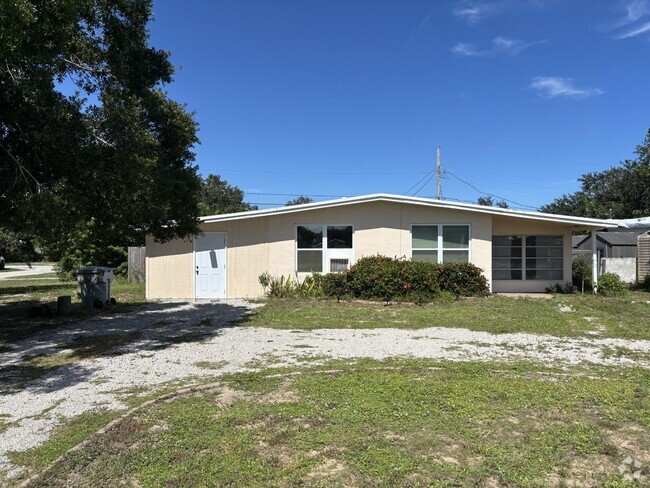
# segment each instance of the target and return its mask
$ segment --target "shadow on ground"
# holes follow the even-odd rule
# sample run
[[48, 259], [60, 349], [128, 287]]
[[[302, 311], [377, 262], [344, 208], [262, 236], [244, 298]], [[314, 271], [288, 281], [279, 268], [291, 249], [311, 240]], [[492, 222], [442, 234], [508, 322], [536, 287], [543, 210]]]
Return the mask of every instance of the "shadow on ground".
[[54, 329], [50, 328], [35, 330], [26, 338], [15, 341], [3, 341], [0, 345], [0, 395], [6, 395], [16, 391], [26, 389], [37, 392], [52, 392], [87, 380], [96, 369], [91, 361], [80, 362], [85, 360], [140, 352], [153, 355], [158, 351], [183, 343], [204, 341], [217, 337], [224, 329], [246, 320], [250, 308], [241, 303], [214, 302], [202, 303], [175, 302], [171, 303], [153, 303], [133, 309], [129, 312], [107, 316], [101, 316], [66, 324], [57, 324]]

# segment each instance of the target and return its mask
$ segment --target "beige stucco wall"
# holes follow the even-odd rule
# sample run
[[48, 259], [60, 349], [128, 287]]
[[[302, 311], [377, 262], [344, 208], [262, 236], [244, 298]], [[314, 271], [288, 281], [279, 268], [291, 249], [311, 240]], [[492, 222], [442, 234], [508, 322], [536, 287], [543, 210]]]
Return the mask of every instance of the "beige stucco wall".
[[[493, 235], [563, 235], [563, 276], [562, 283], [570, 282], [572, 278], [572, 247], [571, 239], [573, 228], [565, 224], [549, 223], [528, 219], [499, 217], [495, 216], [492, 221]], [[544, 292], [546, 288], [554, 284], [557, 280], [550, 281], [538, 280], [516, 280], [510, 281], [494, 280], [492, 284], [493, 292], [530, 292]]]
[[189, 299], [193, 297], [193, 246], [191, 241], [177, 239], [164, 243], [157, 243], [150, 237], [146, 238], [146, 295], [148, 299], [169, 298], [178, 298]]
[[491, 216], [460, 211], [385, 202], [375, 202], [343, 207], [337, 207], [276, 216], [270, 219], [269, 232], [270, 242], [269, 246], [270, 264], [269, 273], [276, 275], [284, 275], [295, 274], [296, 245], [295, 240], [297, 225], [310, 224], [345, 224], [354, 226], [353, 246], [355, 260], [365, 256], [380, 254], [392, 257], [411, 257], [411, 243], [410, 230], [412, 224], [469, 224], [471, 229], [471, 260], [485, 271], [487, 276], [491, 279]]
[[[259, 275], [267, 271], [273, 275], [296, 276], [296, 226], [308, 224], [342, 224], [354, 226], [354, 259], [377, 254], [393, 257], [411, 257], [411, 224], [469, 224], [471, 229], [470, 260], [483, 270], [491, 283], [491, 235], [564, 235], [564, 282], [571, 279], [571, 227], [518, 218], [495, 217], [487, 214], [388, 202], [373, 202], [242, 220], [201, 225], [204, 232], [225, 232], [227, 245], [227, 297], [257, 297], [263, 293], [258, 281]], [[176, 240], [163, 244], [147, 239], [147, 297], [151, 299], [160, 298], [175, 298], [192, 299], [194, 293], [193, 246], [191, 241]], [[552, 283], [541, 281], [498, 281], [493, 283], [493, 291], [542, 291]]]
[[228, 222], [204, 224], [201, 229], [205, 232], [226, 232], [227, 255], [226, 268], [227, 275], [226, 282], [227, 297], [256, 297], [262, 295], [263, 291], [258, 281], [258, 276], [269, 269], [268, 217]]
[[[345, 224], [354, 226], [354, 259], [375, 254], [410, 258], [411, 252], [410, 228], [412, 224], [469, 224], [471, 229], [470, 253], [472, 262], [483, 269], [490, 280], [491, 274], [491, 217], [487, 215], [386, 202], [374, 202], [342, 207], [338, 207], [230, 222], [204, 224], [201, 229], [205, 232], [225, 232], [227, 237], [227, 278], [226, 285], [228, 297], [257, 297], [263, 293], [258, 281], [259, 275], [266, 271], [274, 275], [295, 276], [296, 242], [296, 226], [303, 224]], [[151, 299], [162, 298], [192, 298], [194, 293], [193, 274], [193, 247], [191, 242], [175, 240], [162, 244], [147, 239], [147, 297]]]

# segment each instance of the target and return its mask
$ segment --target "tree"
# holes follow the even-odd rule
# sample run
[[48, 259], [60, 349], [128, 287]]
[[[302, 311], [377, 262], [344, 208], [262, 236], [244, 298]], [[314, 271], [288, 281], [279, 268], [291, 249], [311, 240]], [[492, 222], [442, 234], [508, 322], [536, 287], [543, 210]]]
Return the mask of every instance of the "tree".
[[203, 179], [201, 186], [199, 206], [202, 215], [208, 215], [229, 213], [253, 210], [257, 210], [258, 206], [253, 206], [243, 201], [244, 196], [244, 192], [236, 186], [231, 186], [226, 180], [222, 180], [219, 175], [210, 174], [207, 178]]
[[498, 200], [495, 205], [493, 198], [490, 196], [482, 196], [477, 199], [477, 204], [479, 205], [486, 206], [490, 206], [494, 207], [495, 206], [499, 208], [509, 208], [509, 206], [507, 202], [503, 200]]
[[544, 212], [599, 218], [623, 219], [650, 215], [650, 130], [648, 130], [644, 142], [636, 148], [635, 153], [638, 157], [633, 160], [626, 160], [619, 165], [604, 171], [584, 174], [578, 180], [581, 184], [581, 189], [574, 193], [561, 196], [548, 205], [543, 206], [539, 209]]
[[[0, 210], [4, 225], [14, 232], [22, 232], [36, 237], [53, 259], [63, 259], [66, 270], [82, 264], [111, 264], [117, 247], [141, 243], [147, 233], [160, 240], [192, 235], [198, 232], [198, 197], [200, 181], [193, 164], [197, 125], [192, 115], [163, 91], [164, 85], [171, 82], [174, 69], [169, 61], [169, 53], [150, 47], [147, 26], [152, 17], [151, 0], [59, 0], [55, 2], [31, 0], [2, 1], [0, 38]], [[75, 93], [67, 94], [71, 85]]]
[[312, 203], [315, 201], [311, 198], [306, 196], [301, 195], [297, 197], [286, 202], [285, 206], [290, 206], [303, 204]]

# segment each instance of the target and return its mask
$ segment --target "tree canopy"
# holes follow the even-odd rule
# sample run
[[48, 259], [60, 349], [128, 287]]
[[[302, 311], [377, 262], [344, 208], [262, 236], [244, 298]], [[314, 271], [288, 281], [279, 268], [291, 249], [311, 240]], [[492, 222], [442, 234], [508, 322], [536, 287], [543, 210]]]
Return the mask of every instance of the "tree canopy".
[[285, 206], [290, 206], [309, 203], [313, 203], [314, 201], [312, 198], [302, 195], [299, 196], [286, 202]]
[[479, 205], [486, 206], [495, 206], [499, 208], [509, 208], [509, 206], [507, 202], [503, 200], [500, 200], [495, 203], [492, 197], [490, 196], [482, 196], [478, 198], [476, 203]]
[[210, 174], [208, 177], [202, 180], [199, 205], [200, 211], [202, 215], [209, 215], [255, 210], [259, 207], [244, 202], [244, 192], [240, 188], [230, 185], [227, 181], [222, 179], [219, 175]]
[[650, 130], [648, 130], [644, 142], [636, 148], [635, 153], [637, 157], [632, 160], [627, 160], [605, 171], [588, 173], [581, 176], [578, 181], [582, 184], [580, 190], [571, 194], [566, 194], [541, 207], [540, 211], [544, 212], [596, 218], [605, 218], [620, 219], [650, 216]]
[[140, 243], [147, 233], [161, 240], [191, 235], [197, 232], [198, 200], [200, 181], [193, 164], [197, 125], [191, 113], [167, 96], [163, 86], [171, 82], [174, 69], [169, 60], [169, 53], [149, 46], [148, 22], [153, 18], [151, 0], [3, 0], [0, 15], [0, 192], [0, 214], [6, 227], [13, 232], [25, 232], [40, 239], [53, 258], [69, 255], [71, 266], [95, 261], [99, 264], [110, 264], [111, 247]]

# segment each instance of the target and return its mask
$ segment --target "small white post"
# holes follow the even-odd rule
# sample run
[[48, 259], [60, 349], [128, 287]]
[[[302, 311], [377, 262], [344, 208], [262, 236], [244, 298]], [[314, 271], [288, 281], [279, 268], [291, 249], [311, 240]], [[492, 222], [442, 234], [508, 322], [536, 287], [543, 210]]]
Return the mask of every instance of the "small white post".
[[593, 293], [597, 295], [598, 283], [598, 264], [597, 241], [597, 233], [594, 229], [591, 233], [592, 255], [592, 273]]

